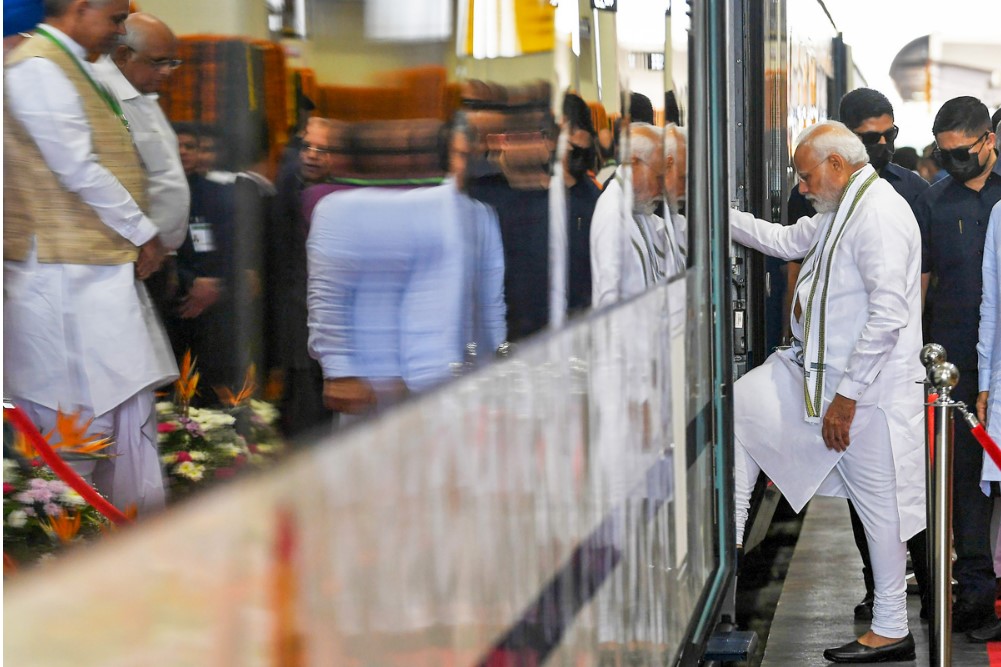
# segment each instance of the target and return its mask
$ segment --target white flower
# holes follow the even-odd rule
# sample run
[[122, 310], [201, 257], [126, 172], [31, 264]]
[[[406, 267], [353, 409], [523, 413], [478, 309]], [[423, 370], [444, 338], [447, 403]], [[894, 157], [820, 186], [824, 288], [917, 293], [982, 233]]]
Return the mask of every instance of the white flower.
[[250, 404], [253, 411], [267, 424], [273, 424], [277, 419], [279, 415], [278, 411], [271, 403], [255, 399], [251, 399]]
[[162, 401], [156, 403], [156, 410], [158, 415], [163, 416], [173, 416], [176, 411], [175, 407], [173, 403], [169, 401]]
[[178, 474], [192, 481], [200, 481], [204, 474], [205, 466], [194, 463], [190, 461], [186, 461], [174, 467], [174, 471]]
[[239, 447], [232, 443], [222, 443], [217, 446], [217, 451], [221, 454], [230, 457], [235, 457], [244, 452]]
[[198, 462], [205, 461], [209, 458], [207, 453], [197, 450], [190, 450], [189, 454], [192, 460]]
[[160, 459], [163, 464], [168, 465], [172, 464], [176, 459], [176, 453], [169, 453], [160, 456]]
[[191, 408], [189, 411], [189, 417], [195, 421], [206, 431], [233, 425], [236, 421], [234, 417], [217, 410]]
[[76, 506], [81, 507], [87, 505], [87, 501], [78, 493], [74, 490], [68, 489], [61, 495], [60, 500], [65, 504], [71, 506]]
[[27, 513], [21, 510], [13, 510], [7, 517], [7, 524], [14, 528], [21, 528], [27, 523]]
[[17, 464], [11, 459], [3, 458], [3, 481], [11, 482], [17, 480], [19, 477], [19, 470]]

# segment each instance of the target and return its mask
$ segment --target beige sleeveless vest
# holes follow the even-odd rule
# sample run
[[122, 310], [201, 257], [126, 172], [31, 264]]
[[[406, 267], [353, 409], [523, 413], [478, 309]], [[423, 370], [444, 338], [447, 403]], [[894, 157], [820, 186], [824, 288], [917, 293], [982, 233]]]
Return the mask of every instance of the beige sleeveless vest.
[[[4, 176], [3, 239], [5, 260], [24, 261], [28, 256], [33, 235], [37, 240], [37, 253], [39, 262], [98, 265], [116, 265], [134, 262], [138, 255], [138, 248], [101, 221], [92, 208], [83, 202], [77, 194], [67, 191], [46, 164], [37, 146], [23, 126], [9, 111], [5, 94], [3, 108], [3, 156]], [[130, 193], [141, 209], [146, 209], [146, 177], [128, 131], [87, 79], [70, 56], [44, 36], [35, 35], [10, 52], [6, 67], [33, 57], [45, 58], [58, 66], [74, 85], [79, 95], [92, 132], [92, 149], [101, 165], [108, 169]]]

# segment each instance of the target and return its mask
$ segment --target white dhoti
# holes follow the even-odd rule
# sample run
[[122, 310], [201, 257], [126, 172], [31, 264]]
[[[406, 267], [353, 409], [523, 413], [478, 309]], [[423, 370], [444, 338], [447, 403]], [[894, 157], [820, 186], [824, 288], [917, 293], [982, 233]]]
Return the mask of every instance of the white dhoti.
[[885, 637], [902, 638], [908, 633], [906, 610], [906, 546], [901, 534], [901, 523], [897, 497], [897, 475], [887, 418], [879, 407], [860, 403], [850, 430], [850, 447], [844, 452], [830, 451], [823, 442], [820, 425], [803, 420], [803, 373], [791, 349], [771, 355], [762, 366], [750, 372], [735, 384], [734, 407], [736, 514], [738, 540], [743, 534], [752, 490], [761, 469], [773, 481], [796, 511], [800, 511], [814, 494], [850, 498], [863, 522], [871, 555], [875, 585], [872, 631]]
[[[82, 409], [79, 420], [81, 424], [94, 417], [86, 435], [112, 438], [113, 444], [100, 453], [109, 455], [109, 459], [81, 462], [71, 462], [71, 466], [113, 504], [123, 511], [135, 506], [140, 515], [160, 510], [166, 505], [163, 477], [157, 449], [157, 425], [154, 394], [153, 390], [144, 390], [107, 412], [96, 416]], [[15, 399], [15, 403], [23, 409], [44, 434], [55, 427], [57, 412], [33, 402]]]

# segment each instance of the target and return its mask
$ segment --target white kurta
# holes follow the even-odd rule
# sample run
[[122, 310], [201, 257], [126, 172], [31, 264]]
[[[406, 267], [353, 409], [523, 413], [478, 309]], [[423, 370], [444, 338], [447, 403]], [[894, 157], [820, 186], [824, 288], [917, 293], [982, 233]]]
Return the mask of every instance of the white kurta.
[[[925, 525], [924, 449], [920, 352], [921, 345], [920, 234], [911, 209], [889, 184], [877, 178], [861, 200], [835, 254], [829, 285], [826, 342], [826, 369], [822, 414], [837, 393], [857, 401], [852, 436], [866, 428], [877, 410], [884, 414], [889, 430], [889, 442], [875, 445], [891, 447], [896, 475], [896, 493], [902, 541], [920, 531]], [[803, 373], [795, 348], [778, 352], [738, 382], [735, 391], [735, 432], [742, 445], [784, 494], [794, 509], [800, 510], [815, 493], [848, 497], [841, 478], [830, 473], [843, 454], [826, 448], [819, 424], [805, 422]], [[733, 241], [786, 260], [802, 258], [833, 222], [834, 213], [820, 214], [787, 227], [770, 223], [733, 210], [730, 218]], [[792, 315], [793, 333], [802, 332], [802, 324]], [[872, 170], [867, 165], [860, 177], [865, 178]], [[804, 310], [807, 298], [797, 293]]]
[[[152, 310], [144, 285], [134, 278], [134, 265], [102, 266], [37, 263], [34, 248], [27, 262], [4, 262], [4, 394], [54, 409], [83, 408], [99, 416], [140, 392], [176, 378], [176, 365], [162, 330], [151, 330]], [[91, 145], [91, 130], [75, 87], [54, 63], [37, 57], [7, 68], [4, 81], [8, 107], [36, 142], [46, 162], [67, 190], [78, 194], [108, 226], [138, 246], [155, 236], [158, 230], [114, 176], [98, 162]], [[92, 67], [83, 59], [84, 49], [54, 28], [47, 26], [50, 33], [63, 42], [86, 69]]]
[[600, 308], [634, 296], [683, 270], [684, 262], [676, 257], [680, 247], [673, 229], [670, 237], [663, 219], [654, 213], [633, 210], [629, 170], [621, 167], [617, 177], [611, 181], [598, 199], [592, 218], [590, 237], [592, 280], [592, 307]]
[[94, 69], [102, 82], [120, 102], [122, 110], [128, 121], [131, 134], [147, 175], [148, 216], [157, 227], [162, 242], [169, 251], [177, 250], [186, 239], [190, 204], [190, 193], [187, 179], [180, 161], [177, 136], [158, 103], [156, 94], [140, 94], [108, 56], [102, 56], [94, 65]]
[[[980, 312], [979, 337], [977, 348], [978, 354], [978, 391], [989, 391], [987, 410], [987, 431], [995, 441], [1001, 443], [1001, 329], [998, 325], [998, 309], [1001, 304], [1001, 273], [998, 269], [998, 258], [1001, 254], [1001, 201], [993, 207], [990, 217], [985, 245], [982, 270], [983, 274], [983, 291]], [[985, 452], [982, 477], [984, 492], [988, 492], [988, 481], [1001, 481], [1001, 472]]]

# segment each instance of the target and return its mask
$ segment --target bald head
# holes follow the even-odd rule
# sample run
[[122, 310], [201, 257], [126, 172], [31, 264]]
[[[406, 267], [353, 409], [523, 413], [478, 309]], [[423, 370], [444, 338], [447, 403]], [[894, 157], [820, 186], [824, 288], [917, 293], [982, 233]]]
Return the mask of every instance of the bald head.
[[179, 45], [176, 36], [164, 22], [150, 14], [138, 12], [130, 15], [125, 22], [125, 35], [113, 55], [113, 59], [126, 79], [142, 94], [158, 93], [179, 63], [177, 57]]

